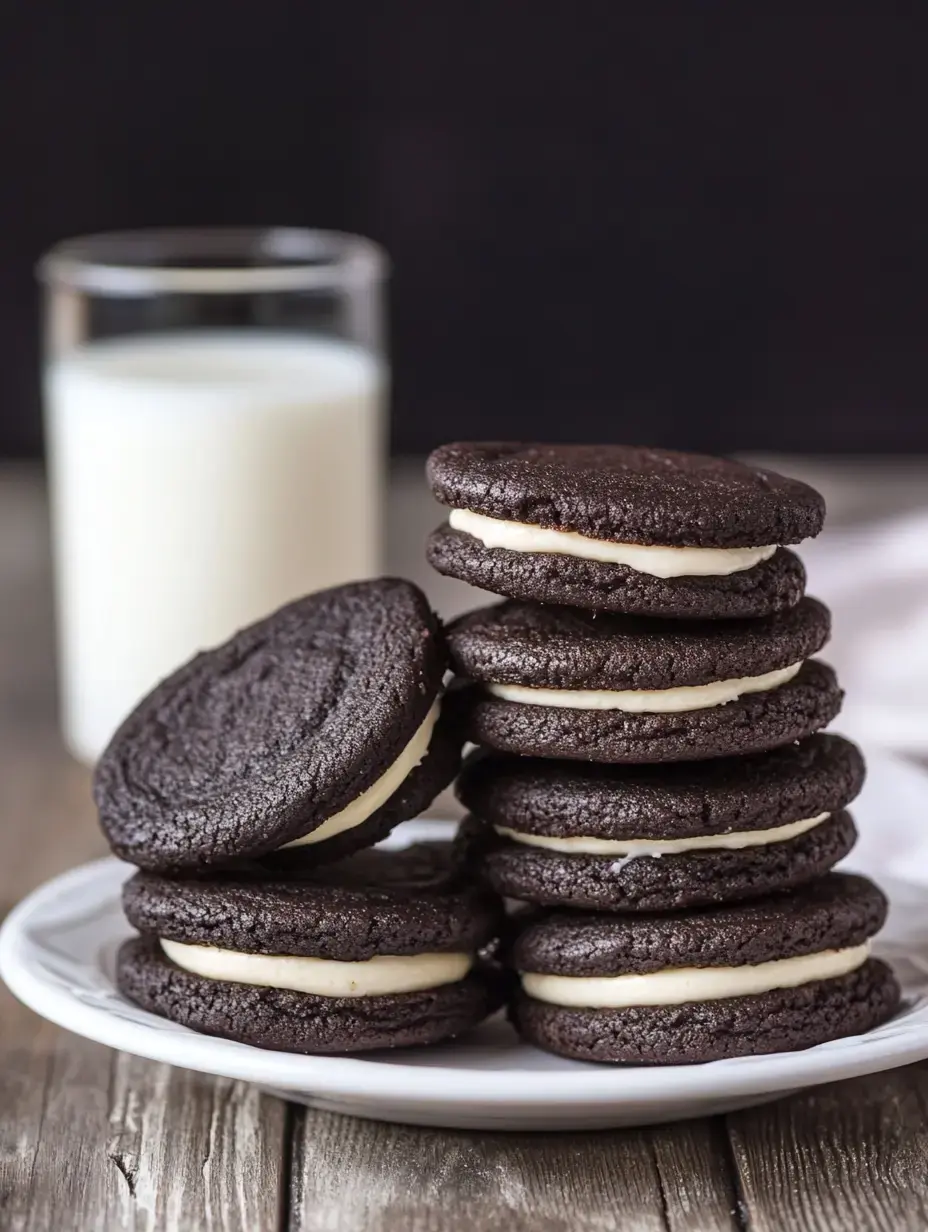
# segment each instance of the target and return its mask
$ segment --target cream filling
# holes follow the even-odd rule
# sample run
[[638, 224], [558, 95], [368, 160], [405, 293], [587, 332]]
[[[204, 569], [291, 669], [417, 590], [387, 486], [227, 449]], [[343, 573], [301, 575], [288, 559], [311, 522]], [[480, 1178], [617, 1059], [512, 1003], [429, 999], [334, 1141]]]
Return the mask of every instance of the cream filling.
[[767, 691], [781, 686], [796, 676], [802, 666], [802, 661], [789, 666], [759, 675], [714, 682], [696, 686], [684, 686], [662, 690], [575, 690], [542, 688], [500, 683], [487, 683], [486, 688], [492, 694], [508, 701], [532, 705], [589, 710], [618, 710], [630, 713], [676, 713], [722, 706], [746, 694]]
[[857, 969], [867, 960], [870, 950], [869, 941], [857, 946], [738, 967], [689, 967], [671, 968], [647, 974], [627, 974], [609, 977], [575, 977], [521, 972], [523, 990], [535, 999], [561, 1006], [583, 1008], [623, 1008], [639, 1006], [666, 1006], [761, 994], [775, 989], [792, 988], [814, 981], [839, 977]]
[[566, 854], [582, 854], [624, 857], [660, 856], [707, 849], [736, 850], [786, 841], [806, 832], [829, 818], [828, 811], [814, 817], [796, 821], [772, 828], [722, 834], [694, 836], [680, 839], [637, 839], [615, 840], [584, 836], [555, 837], [527, 833], [500, 826], [493, 827], [497, 833], [522, 844]]
[[595, 539], [575, 532], [555, 530], [533, 525], [497, 519], [467, 509], [452, 509], [449, 519], [450, 526], [473, 536], [489, 548], [503, 548], [511, 551], [566, 555], [599, 562], [628, 566], [638, 572], [664, 579], [685, 576], [725, 576], [749, 569], [769, 558], [777, 551], [777, 545], [731, 548], [709, 548], [630, 544]]
[[401, 754], [382, 776], [343, 809], [325, 821], [309, 833], [284, 845], [282, 849], [317, 843], [363, 823], [385, 804], [398, 789], [408, 775], [425, 758], [435, 725], [439, 716], [441, 703], [437, 698], [423, 722]]
[[418, 991], [456, 982], [467, 974], [474, 962], [473, 956], [465, 953], [426, 953], [409, 956], [376, 956], [366, 961], [348, 962], [300, 956], [253, 954], [162, 939], [160, 944], [167, 957], [179, 967], [207, 979], [282, 989], [328, 997], [353, 997], [387, 995]]

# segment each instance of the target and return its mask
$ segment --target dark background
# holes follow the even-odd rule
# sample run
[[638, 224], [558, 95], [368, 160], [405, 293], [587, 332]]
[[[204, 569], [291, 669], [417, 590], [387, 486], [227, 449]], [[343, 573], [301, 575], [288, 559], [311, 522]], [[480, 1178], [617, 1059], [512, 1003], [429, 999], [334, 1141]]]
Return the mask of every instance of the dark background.
[[331, 226], [367, 233], [385, 244], [396, 262], [392, 293], [396, 448], [416, 451], [458, 436], [621, 439], [718, 450], [928, 451], [928, 256], [928, 164], [925, 157], [927, 6], [784, 4], [443, 3], [435, 0], [327, 4], [209, 0], [196, 3], [5, 0], [0, 30], [0, 454], [39, 451], [37, 306], [31, 270], [38, 253], [64, 235], [112, 228], [193, 223], [275, 223]]

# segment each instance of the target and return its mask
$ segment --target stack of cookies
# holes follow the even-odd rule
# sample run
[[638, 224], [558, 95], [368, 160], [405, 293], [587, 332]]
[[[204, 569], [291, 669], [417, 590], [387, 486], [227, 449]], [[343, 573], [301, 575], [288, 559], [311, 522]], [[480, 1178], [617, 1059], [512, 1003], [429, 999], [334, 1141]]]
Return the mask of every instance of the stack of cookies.
[[383, 579], [336, 588], [299, 600], [182, 667], [143, 701], [117, 732], [97, 767], [94, 787], [101, 823], [114, 852], [140, 869], [124, 886], [124, 908], [139, 935], [123, 945], [117, 963], [118, 986], [127, 997], [152, 1012], [203, 1032], [269, 1048], [309, 1053], [350, 1051], [435, 1042], [468, 1029], [496, 1010], [503, 1000], [500, 975], [478, 956], [497, 936], [501, 915], [498, 897], [469, 881], [447, 844], [421, 845], [400, 851], [370, 850], [394, 825], [422, 811], [458, 772], [463, 741], [458, 726], [441, 697], [448, 659], [439, 625], [420, 590], [403, 580]]
[[493, 890], [533, 907], [516, 916], [505, 954], [520, 982], [509, 1015], [524, 1039], [563, 1056], [613, 1062], [680, 1063], [799, 1048], [868, 1030], [894, 1013], [900, 993], [889, 967], [869, 956], [869, 941], [885, 919], [886, 899], [870, 881], [830, 871], [856, 841], [848, 806], [861, 787], [864, 770], [859, 751], [847, 740], [820, 732], [839, 712], [842, 696], [832, 669], [812, 658], [828, 640], [830, 617], [824, 605], [804, 595], [805, 571], [788, 546], [820, 532], [825, 514], [821, 496], [803, 483], [727, 461], [654, 449], [456, 443], [435, 451], [427, 467], [433, 492], [451, 511], [449, 523], [431, 536], [427, 556], [439, 571], [509, 598], [458, 619], [446, 634], [454, 669], [461, 678], [465, 736], [483, 749], [464, 767], [458, 793], [470, 812], [459, 844]]
[[[509, 598], [443, 628], [414, 584], [393, 578], [354, 583], [300, 599], [183, 666], [145, 698], [118, 731], [97, 766], [94, 787], [101, 823], [114, 852], [137, 867], [124, 889], [124, 911], [137, 932], [120, 950], [116, 975], [121, 992], [145, 1009], [196, 1030], [268, 1048], [315, 1054], [433, 1043], [474, 1027], [510, 997], [509, 1016], [523, 1039], [565, 1056], [611, 1062], [679, 1063], [798, 1048], [867, 1030], [894, 1013], [900, 993], [889, 968], [869, 955], [870, 939], [884, 921], [886, 899], [868, 880], [831, 871], [856, 841], [848, 806], [861, 787], [865, 767], [852, 743], [821, 731], [839, 711], [842, 695], [832, 670], [813, 658], [829, 636], [829, 612], [804, 593], [803, 565], [785, 546], [819, 532], [825, 511], [819, 495], [801, 483], [730, 462], [653, 450], [469, 444], [438, 449], [428, 464], [433, 491], [453, 512], [428, 545], [437, 569]], [[389, 849], [374, 846], [398, 823], [418, 815], [459, 773], [465, 739], [482, 747], [459, 774], [459, 795], [470, 811], [456, 842]], [[504, 927], [502, 897], [523, 905]], [[452, 668], [460, 682], [444, 693]]]

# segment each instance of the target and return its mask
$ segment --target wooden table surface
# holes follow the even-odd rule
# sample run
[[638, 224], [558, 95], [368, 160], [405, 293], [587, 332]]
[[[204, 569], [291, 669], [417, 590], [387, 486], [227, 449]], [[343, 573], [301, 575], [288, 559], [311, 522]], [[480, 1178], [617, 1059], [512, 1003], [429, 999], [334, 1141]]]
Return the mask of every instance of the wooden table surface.
[[[245, 1086], [117, 1054], [44, 1023], [0, 988], [0, 1230], [45, 1232], [200, 1229], [433, 1232], [634, 1230], [796, 1232], [928, 1229], [928, 1064], [820, 1088], [753, 1110], [665, 1127], [579, 1134], [514, 1134], [441, 1131], [375, 1123], [295, 1107]], [[0, 469], [0, 917], [39, 881], [103, 852], [90, 801], [88, 773], [63, 753], [54, 715], [54, 672], [45, 504], [39, 475], [28, 468]], [[426, 580], [419, 553], [424, 532], [436, 518], [417, 478], [401, 476], [392, 496], [391, 566]], [[859, 469], [824, 474], [837, 516], [862, 498], [882, 509], [925, 498], [925, 467], [862, 483]], [[431, 593], [445, 610], [467, 601], [463, 590], [430, 582]]]

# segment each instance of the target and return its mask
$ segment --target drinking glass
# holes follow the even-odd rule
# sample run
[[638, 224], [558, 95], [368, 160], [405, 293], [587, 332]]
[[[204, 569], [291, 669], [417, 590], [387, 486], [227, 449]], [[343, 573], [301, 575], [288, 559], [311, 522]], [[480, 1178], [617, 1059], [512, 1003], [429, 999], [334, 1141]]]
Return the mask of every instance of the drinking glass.
[[45, 310], [45, 407], [56, 580], [62, 725], [67, 744], [79, 758], [92, 762], [138, 699], [160, 679], [197, 652], [308, 591], [375, 574], [380, 570], [387, 378], [384, 333], [385, 254], [370, 240], [341, 233], [299, 229], [144, 230], [74, 239], [57, 245], [39, 263]]

